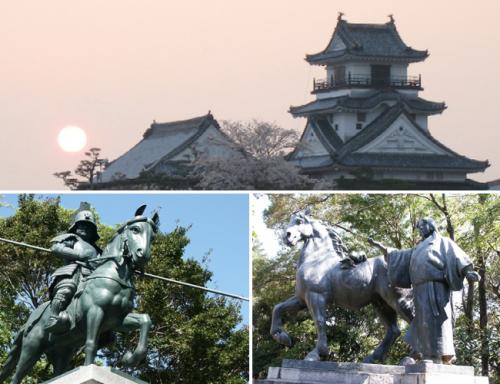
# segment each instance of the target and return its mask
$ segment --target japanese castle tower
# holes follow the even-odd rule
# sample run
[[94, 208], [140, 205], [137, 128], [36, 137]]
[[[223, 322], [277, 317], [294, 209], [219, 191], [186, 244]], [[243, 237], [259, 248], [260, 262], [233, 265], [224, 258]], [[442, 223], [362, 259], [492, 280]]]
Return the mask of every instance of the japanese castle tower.
[[428, 116], [444, 112], [446, 103], [429, 101], [419, 97], [418, 93], [423, 89], [421, 76], [408, 75], [409, 64], [426, 60], [429, 52], [413, 49], [405, 44], [397, 31], [393, 17], [386, 24], [358, 24], [346, 22], [340, 12], [334, 33], [326, 48], [319, 53], [306, 55], [306, 61], [312, 65], [323, 65], [326, 70], [326, 79], [314, 80], [312, 93], [317, 98], [308, 104], [290, 107], [290, 113], [295, 117], [307, 117], [307, 123], [299, 144], [289, 156], [289, 160], [311, 175], [325, 180], [352, 179], [356, 175], [363, 174], [373, 180], [395, 179], [421, 184], [445, 183], [449, 185], [466, 184], [467, 173], [482, 172], [489, 166], [488, 162], [470, 159], [451, 150], [435, 139], [428, 130]]

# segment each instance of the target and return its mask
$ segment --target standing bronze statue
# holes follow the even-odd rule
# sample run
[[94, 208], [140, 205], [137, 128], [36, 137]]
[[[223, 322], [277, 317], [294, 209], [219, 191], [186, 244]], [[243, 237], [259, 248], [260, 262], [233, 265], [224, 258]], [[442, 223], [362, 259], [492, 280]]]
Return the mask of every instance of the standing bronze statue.
[[148, 314], [131, 313], [134, 304], [135, 290], [133, 277], [137, 270], [142, 271], [151, 256], [151, 245], [159, 226], [159, 217], [156, 212], [150, 219], [143, 215], [146, 206], [141, 206], [136, 212], [134, 217], [119, 228], [99, 256], [100, 250], [94, 245], [98, 235], [93, 216], [88, 209], [82, 209], [77, 215], [68, 233], [53, 239], [52, 252], [67, 261], [67, 265], [57, 270], [51, 288], [52, 303], [46, 302], [33, 311], [28, 320], [19, 330], [0, 375], [1, 383], [14, 372], [12, 383], [19, 384], [30, 371], [42, 354], [46, 354], [49, 362], [53, 365], [55, 376], [68, 371], [70, 361], [75, 353], [83, 346], [85, 354], [85, 365], [94, 363], [97, 351], [103, 340], [107, 339], [116, 331], [125, 332], [140, 330], [137, 348], [132, 352], [127, 352], [121, 361], [126, 365], [134, 366], [146, 357], [148, 331], [152, 325]]
[[457, 291], [463, 288], [464, 277], [471, 283], [479, 280], [479, 274], [473, 270], [472, 262], [462, 249], [452, 240], [440, 235], [432, 219], [420, 219], [416, 226], [421, 235], [421, 241], [413, 248], [405, 250], [391, 250], [379, 243], [369, 238], [369, 242], [382, 250], [387, 260], [390, 280], [393, 286], [405, 288], [413, 287], [415, 315], [406, 338], [413, 350], [416, 357], [425, 360], [431, 360], [436, 363], [453, 363], [455, 352], [453, 342], [451, 291]]

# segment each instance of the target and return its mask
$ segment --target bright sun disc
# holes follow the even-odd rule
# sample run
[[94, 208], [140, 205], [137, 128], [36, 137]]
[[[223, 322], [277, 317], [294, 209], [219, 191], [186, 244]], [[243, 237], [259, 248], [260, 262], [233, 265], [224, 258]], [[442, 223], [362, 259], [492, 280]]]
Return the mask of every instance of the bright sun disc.
[[61, 130], [58, 136], [58, 144], [64, 151], [69, 152], [77, 152], [83, 149], [87, 142], [87, 138], [86, 134], [82, 128], [75, 126], [67, 126]]

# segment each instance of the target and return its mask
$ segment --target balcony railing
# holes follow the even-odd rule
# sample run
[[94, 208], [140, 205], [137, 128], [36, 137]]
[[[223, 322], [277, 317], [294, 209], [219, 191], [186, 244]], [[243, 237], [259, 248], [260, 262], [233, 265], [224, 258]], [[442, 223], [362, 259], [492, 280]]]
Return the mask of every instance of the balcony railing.
[[337, 79], [322, 79], [320, 80], [314, 79], [313, 84], [313, 92], [320, 92], [334, 89], [350, 87], [362, 87], [385, 88], [395, 88], [418, 89], [422, 89], [421, 84], [421, 75], [416, 76], [396, 77], [389, 77], [391, 78], [383, 77], [379, 78], [368, 75], [348, 75], [346, 78], [341, 80]]

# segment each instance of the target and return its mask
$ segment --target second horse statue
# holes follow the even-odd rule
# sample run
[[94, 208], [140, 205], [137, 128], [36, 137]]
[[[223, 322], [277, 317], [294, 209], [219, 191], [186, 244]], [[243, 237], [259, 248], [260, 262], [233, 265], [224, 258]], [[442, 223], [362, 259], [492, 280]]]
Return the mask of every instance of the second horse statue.
[[343, 246], [337, 234], [319, 221], [310, 218], [307, 213], [295, 213], [291, 218], [286, 231], [286, 242], [293, 246], [303, 239], [304, 243], [297, 267], [295, 293], [292, 297], [278, 304], [274, 308], [272, 316], [271, 335], [279, 343], [290, 346], [291, 340], [288, 334], [282, 328], [282, 316], [284, 312], [296, 312], [304, 308], [308, 309], [314, 321], [317, 333], [316, 347], [308, 353], [305, 360], [317, 361], [329, 354], [326, 333], [326, 307], [333, 303], [344, 308], [356, 310], [372, 303], [387, 332], [384, 338], [373, 352], [362, 361], [366, 363], [384, 362], [392, 345], [400, 334], [397, 322], [398, 315], [410, 324], [413, 318], [411, 302], [411, 290], [390, 287], [387, 266], [383, 257], [371, 258], [354, 265], [360, 259], [355, 257], [345, 257]]

